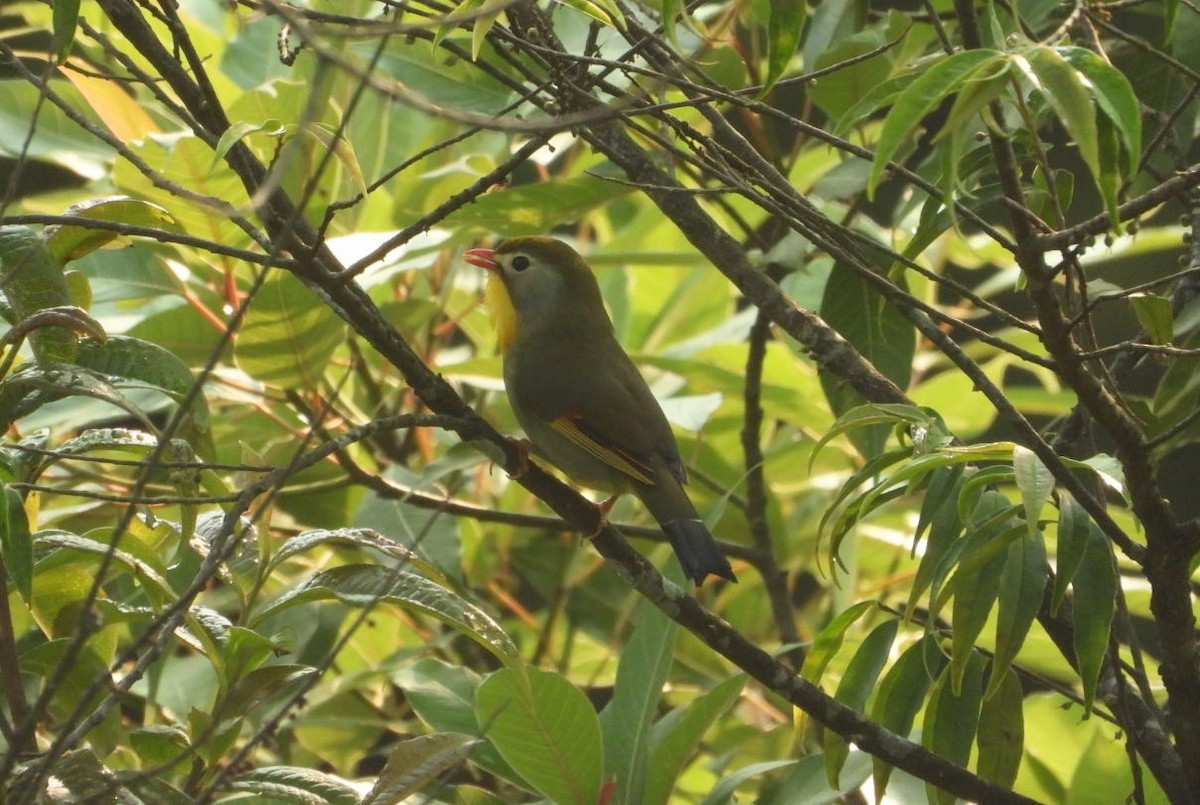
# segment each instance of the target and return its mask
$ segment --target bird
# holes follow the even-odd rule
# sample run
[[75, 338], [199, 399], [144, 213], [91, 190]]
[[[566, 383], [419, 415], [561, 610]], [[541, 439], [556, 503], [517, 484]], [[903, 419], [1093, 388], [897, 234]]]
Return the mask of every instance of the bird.
[[591, 268], [569, 244], [545, 236], [524, 236], [505, 239], [495, 248], [466, 249], [465, 262], [488, 271], [485, 299], [501, 352], [504, 382], [511, 406], [535, 453], [548, 460], [579, 485], [612, 495], [598, 506], [603, 520], [620, 494], [631, 493], [641, 501], [666, 534], [688, 578], [701, 585], [709, 574], [736, 582], [734, 572], [684, 490], [688, 475], [669, 423], [641, 373], [619, 343]]

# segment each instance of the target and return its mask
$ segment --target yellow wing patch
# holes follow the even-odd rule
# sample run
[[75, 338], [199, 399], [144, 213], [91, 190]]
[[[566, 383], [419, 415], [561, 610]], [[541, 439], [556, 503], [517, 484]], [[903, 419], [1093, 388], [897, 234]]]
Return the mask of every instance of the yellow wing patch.
[[652, 467], [634, 455], [616, 448], [604, 445], [580, 427], [579, 423], [568, 416], [561, 416], [550, 423], [557, 431], [608, 465], [624, 473], [639, 482], [648, 485], [654, 485]]

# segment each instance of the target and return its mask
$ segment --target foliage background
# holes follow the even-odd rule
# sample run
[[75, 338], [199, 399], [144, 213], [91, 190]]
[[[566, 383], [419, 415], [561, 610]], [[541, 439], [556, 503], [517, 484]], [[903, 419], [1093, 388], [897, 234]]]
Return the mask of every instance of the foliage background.
[[[1200, 788], [1200, 705], [1191, 581], [1197, 547], [1195, 219], [1199, 12], [1191, 3], [735, 2], [320, 3], [7, 3], [0, 42], [0, 140], [5, 190], [0, 248], [7, 319], [0, 410], [4, 422], [0, 654], [4, 795], [164, 801], [394, 802], [415, 794], [447, 802], [816, 802], [886, 795], [894, 801], [1188, 801]], [[571, 240], [595, 268], [620, 337], [662, 398], [693, 476], [691, 495], [733, 560], [741, 583], [681, 593], [608, 528], [589, 545], [595, 510], [543, 471], [509, 481], [514, 429], [476, 271], [461, 263], [461, 249], [492, 237], [535, 233]], [[618, 530], [678, 582], [670, 552], [634, 501], [614, 510]]]

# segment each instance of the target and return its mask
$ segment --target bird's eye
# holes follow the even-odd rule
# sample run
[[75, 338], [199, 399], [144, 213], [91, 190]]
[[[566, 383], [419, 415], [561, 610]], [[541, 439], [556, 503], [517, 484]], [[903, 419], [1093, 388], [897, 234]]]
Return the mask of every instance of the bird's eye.
[[530, 263], [529, 258], [523, 255], [519, 255], [514, 257], [511, 263], [511, 266], [514, 270], [519, 272], [524, 270], [529, 267]]

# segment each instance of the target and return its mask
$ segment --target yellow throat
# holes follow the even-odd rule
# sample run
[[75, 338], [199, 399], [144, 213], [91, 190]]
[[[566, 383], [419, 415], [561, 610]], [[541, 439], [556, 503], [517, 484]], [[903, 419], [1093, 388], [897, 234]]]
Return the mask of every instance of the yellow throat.
[[517, 315], [510, 296], [497, 271], [489, 271], [484, 296], [486, 306], [497, 334], [498, 341], [501, 352], [505, 352], [516, 338], [518, 329]]

